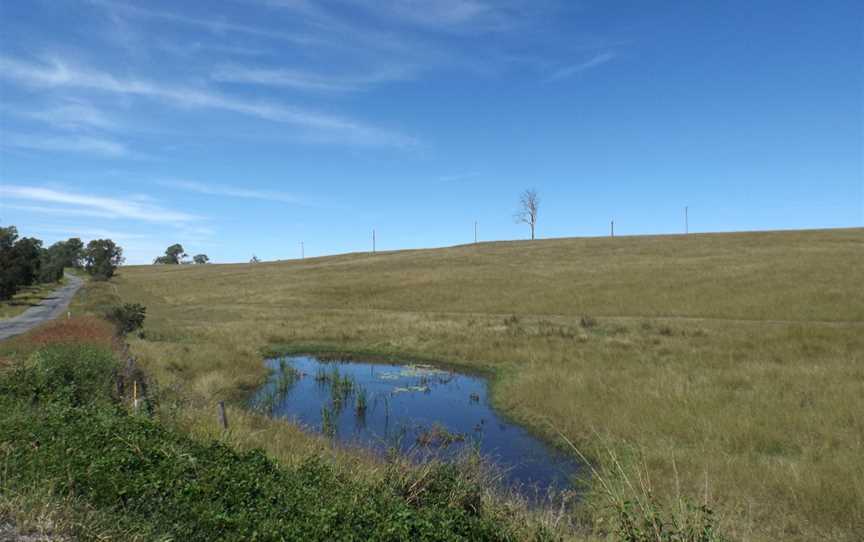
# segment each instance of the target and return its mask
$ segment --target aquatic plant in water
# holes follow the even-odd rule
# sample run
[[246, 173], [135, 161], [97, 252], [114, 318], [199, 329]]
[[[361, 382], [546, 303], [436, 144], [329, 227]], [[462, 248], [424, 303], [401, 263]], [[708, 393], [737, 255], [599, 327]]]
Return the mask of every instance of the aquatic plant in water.
[[327, 435], [329, 437], [335, 436], [336, 431], [336, 427], [334, 421], [334, 417], [333, 413], [330, 409], [326, 407], [322, 407], [321, 413], [322, 415], [322, 424], [321, 429], [323, 434]]
[[272, 415], [274, 409], [277, 401], [276, 398], [276, 390], [273, 388], [267, 388], [261, 392], [255, 400], [253, 408], [259, 412], [266, 415]]
[[365, 414], [367, 407], [367, 393], [365, 387], [361, 386], [358, 386], [356, 391], [355, 402], [355, 410], [358, 415], [362, 415]]
[[299, 379], [300, 375], [299, 371], [292, 367], [282, 367], [279, 374], [276, 384], [276, 388], [279, 395], [284, 396], [288, 392], [295, 382]]
[[427, 430], [420, 432], [416, 440], [420, 446], [435, 447], [446, 447], [457, 442], [461, 442], [465, 440], [465, 435], [460, 433], [455, 433], [450, 431], [440, 424], [436, 423]]

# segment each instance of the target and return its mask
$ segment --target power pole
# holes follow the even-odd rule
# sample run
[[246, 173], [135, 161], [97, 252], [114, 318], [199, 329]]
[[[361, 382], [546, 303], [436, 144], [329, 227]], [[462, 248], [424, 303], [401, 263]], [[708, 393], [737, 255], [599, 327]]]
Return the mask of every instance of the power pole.
[[689, 211], [688, 206], [685, 206], [685, 234], [689, 234]]
[[476, 220], [474, 223], [474, 243], [477, 244], [478, 242], [478, 223]]
[[375, 229], [373, 229], [372, 232], [372, 253], [374, 254], [376, 251], [376, 236]]
[[304, 242], [302, 241], [300, 242], [301, 254], [301, 259], [305, 259]]
[[614, 220], [610, 222], [610, 227], [611, 237], [613, 237], [613, 239], [615, 235], [614, 228]]

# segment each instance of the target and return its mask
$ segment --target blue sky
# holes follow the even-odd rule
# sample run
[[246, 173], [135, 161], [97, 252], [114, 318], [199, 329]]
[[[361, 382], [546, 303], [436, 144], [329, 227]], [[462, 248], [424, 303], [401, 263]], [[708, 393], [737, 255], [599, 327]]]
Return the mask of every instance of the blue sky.
[[588, 0], [253, 0], [161, 2], [33, 0], [0, 2], [0, 222], [50, 242], [71, 236], [115, 238], [125, 249], [128, 263], [148, 263], [172, 242], [221, 262], [299, 257], [301, 240], [307, 256], [367, 250], [375, 227], [380, 250], [470, 243], [478, 220], [481, 240], [526, 238], [529, 229], [512, 221], [521, 190], [535, 186], [541, 197], [539, 237], [606, 235], [612, 219], [619, 234], [677, 233], [683, 229], [683, 207], [689, 206], [691, 231], [853, 227], [864, 223], [862, 111], [864, 5], [856, 1], [664, 2]]

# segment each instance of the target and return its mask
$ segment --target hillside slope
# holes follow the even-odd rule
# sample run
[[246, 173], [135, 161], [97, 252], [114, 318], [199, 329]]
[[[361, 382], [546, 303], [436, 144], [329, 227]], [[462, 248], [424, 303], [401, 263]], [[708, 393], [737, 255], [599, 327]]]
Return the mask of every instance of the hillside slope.
[[[213, 403], [221, 398], [240, 401], [263, 379], [262, 348], [290, 351], [332, 350], [421, 357], [481, 368], [494, 375], [492, 394], [496, 407], [557, 443], [559, 430], [603, 465], [611, 464], [610, 452], [630, 470], [648, 470], [655, 495], [671, 504], [679, 494], [716, 505], [725, 529], [735, 537], [756, 540], [853, 540], [864, 526], [864, 334], [864, 229], [502, 242], [441, 249], [350, 255], [263, 264], [124, 267], [113, 286], [125, 301], [143, 302], [148, 308], [146, 337], [134, 340], [131, 347], [164, 388], [174, 390], [182, 400], [188, 429], [206, 434], [214, 430]], [[286, 424], [262, 424], [250, 417], [240, 419], [236, 437], [242, 446], [262, 446], [275, 456], [292, 462], [321, 450], [319, 437], [307, 436]]]
[[[211, 265], [200, 267], [124, 267], [124, 275], [156, 285], [174, 305], [190, 302], [233, 303], [240, 291], [246, 303], [277, 305], [292, 302], [303, 308], [351, 308], [408, 311], [424, 311], [616, 316], [670, 316], [744, 319], [864, 321], [864, 288], [856, 288], [864, 268], [864, 229], [673, 236], [559, 239], [530, 242], [497, 242], [438, 249], [357, 254], [251, 265]], [[187, 287], [186, 280], [207, 280], [206, 289]], [[180, 272], [185, 282], [170, 286]]]

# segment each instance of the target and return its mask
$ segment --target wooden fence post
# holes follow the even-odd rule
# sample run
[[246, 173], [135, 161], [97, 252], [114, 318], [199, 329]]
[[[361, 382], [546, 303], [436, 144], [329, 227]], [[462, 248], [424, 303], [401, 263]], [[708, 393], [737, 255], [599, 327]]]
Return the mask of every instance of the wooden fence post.
[[228, 421], [225, 409], [224, 401], [218, 401], [218, 415], [219, 423], [224, 431], [228, 429]]

